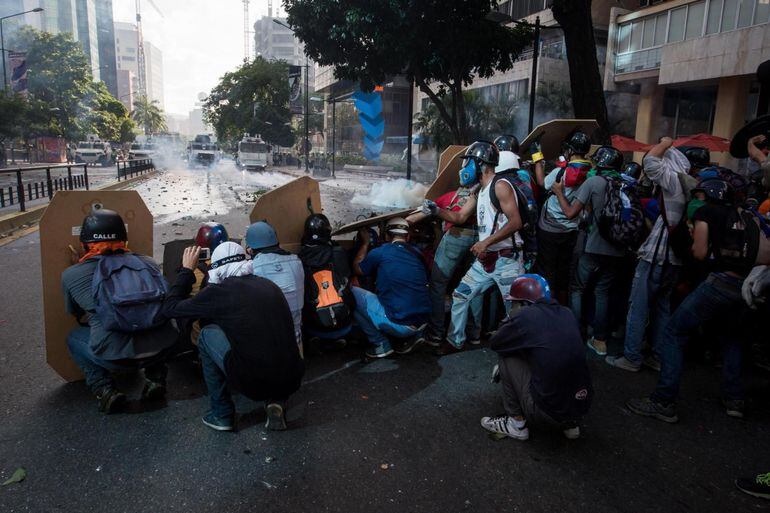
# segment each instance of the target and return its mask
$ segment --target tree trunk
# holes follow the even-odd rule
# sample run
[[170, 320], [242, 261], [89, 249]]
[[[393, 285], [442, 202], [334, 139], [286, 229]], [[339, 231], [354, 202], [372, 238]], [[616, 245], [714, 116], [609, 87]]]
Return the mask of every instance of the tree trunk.
[[449, 113], [446, 106], [441, 99], [434, 93], [423, 79], [419, 77], [415, 77], [415, 82], [419, 87], [421, 91], [428, 95], [429, 99], [433, 102], [442, 118], [449, 128], [452, 138], [452, 142], [455, 144], [463, 144], [460, 129], [457, 118]]
[[595, 118], [600, 126], [594, 137], [596, 142], [609, 143], [609, 125], [606, 104], [597, 56], [591, 13], [591, 0], [554, 0], [551, 9], [556, 20], [563, 29], [567, 52], [572, 100], [575, 118]]

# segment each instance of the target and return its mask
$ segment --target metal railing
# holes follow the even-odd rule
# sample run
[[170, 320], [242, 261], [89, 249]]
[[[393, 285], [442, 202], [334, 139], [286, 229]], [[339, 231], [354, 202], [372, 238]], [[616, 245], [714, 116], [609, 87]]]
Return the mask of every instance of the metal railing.
[[155, 167], [152, 159], [135, 159], [131, 160], [117, 161], [117, 177], [118, 181], [124, 180], [155, 170]]
[[[50, 200], [56, 191], [62, 190], [89, 189], [88, 164], [72, 164], [70, 165], [59, 165], [37, 166], [18, 168], [0, 168], [0, 208], [17, 204], [21, 212], [26, 211], [26, 203], [39, 199]], [[15, 175], [15, 182], [11, 179], [5, 180], [11, 175]], [[45, 170], [45, 179], [40, 173]], [[66, 171], [66, 175], [62, 172]]]

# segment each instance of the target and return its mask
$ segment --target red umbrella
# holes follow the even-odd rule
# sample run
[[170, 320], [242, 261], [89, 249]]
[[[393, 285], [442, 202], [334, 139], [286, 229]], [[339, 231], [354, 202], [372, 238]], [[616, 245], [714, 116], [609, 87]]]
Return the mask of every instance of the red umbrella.
[[730, 140], [709, 134], [702, 133], [694, 135], [681, 137], [675, 140], [673, 144], [675, 146], [694, 146], [706, 148], [711, 151], [718, 152], [722, 152], [729, 151], [730, 144]]
[[646, 152], [653, 146], [651, 145], [642, 143], [631, 138], [619, 135], [612, 135], [611, 140], [612, 146], [622, 152]]

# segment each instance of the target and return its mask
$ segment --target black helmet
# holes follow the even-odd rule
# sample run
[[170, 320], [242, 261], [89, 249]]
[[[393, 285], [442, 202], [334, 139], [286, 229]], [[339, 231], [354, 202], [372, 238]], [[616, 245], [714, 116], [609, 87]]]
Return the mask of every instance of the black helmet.
[[499, 151], [496, 145], [492, 142], [480, 140], [473, 143], [468, 147], [465, 153], [458, 156], [461, 158], [470, 158], [489, 165], [496, 166], [499, 164]]
[[625, 164], [622, 170], [622, 174], [627, 175], [639, 181], [642, 171], [642, 167], [637, 163], [632, 161]]
[[600, 170], [606, 170], [611, 169], [620, 172], [622, 166], [624, 161], [623, 156], [620, 151], [610, 146], [601, 146], [594, 154], [592, 158], [595, 167]]
[[679, 148], [684, 154], [690, 163], [691, 167], [699, 169], [710, 166], [711, 159], [710, 158], [710, 152], [707, 148], [699, 147], [683, 147]]
[[497, 147], [499, 151], [509, 151], [514, 153], [518, 153], [520, 149], [520, 144], [518, 139], [513, 135], [509, 134], [505, 134], [497, 137], [494, 141], [494, 143]]
[[127, 241], [127, 234], [124, 222], [119, 214], [115, 211], [102, 208], [101, 205], [94, 205], [90, 214], [83, 221], [80, 234], [80, 241], [83, 243], [117, 241]]
[[575, 154], [585, 155], [590, 151], [591, 143], [589, 136], [585, 133], [581, 131], [575, 131], [564, 143], [564, 148]]
[[734, 196], [732, 187], [724, 180], [716, 178], [708, 179], [700, 183], [692, 192], [702, 191], [705, 195], [707, 199], [717, 203], [721, 203], [728, 204], [733, 202]]
[[312, 214], [306, 219], [304, 227], [303, 242], [328, 242], [331, 238], [332, 227], [327, 217], [323, 214]]

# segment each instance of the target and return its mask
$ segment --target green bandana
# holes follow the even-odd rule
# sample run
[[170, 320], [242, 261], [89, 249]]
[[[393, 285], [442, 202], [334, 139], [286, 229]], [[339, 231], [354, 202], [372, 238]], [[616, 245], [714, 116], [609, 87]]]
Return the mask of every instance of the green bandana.
[[621, 178], [621, 174], [614, 170], [602, 169], [604, 170], [600, 170], [593, 168], [587, 173], [587, 178], [595, 176], [603, 176], [603, 177], [619, 179]]
[[688, 220], [692, 220], [693, 216], [698, 209], [706, 204], [705, 201], [698, 199], [693, 199], [688, 203], [687, 208], [687, 214]]

